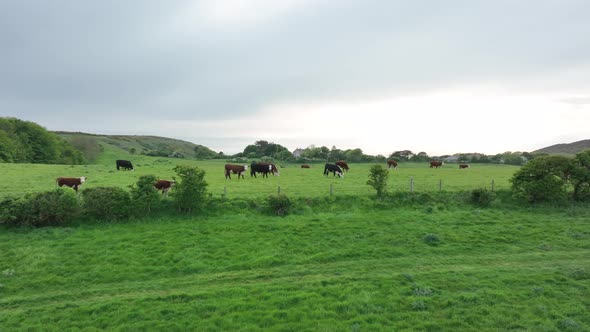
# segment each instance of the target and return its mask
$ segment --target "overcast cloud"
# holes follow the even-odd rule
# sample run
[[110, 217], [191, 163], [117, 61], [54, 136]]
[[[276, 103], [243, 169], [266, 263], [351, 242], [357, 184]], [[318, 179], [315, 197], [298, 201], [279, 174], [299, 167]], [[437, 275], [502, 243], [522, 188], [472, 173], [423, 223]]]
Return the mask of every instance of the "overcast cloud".
[[267, 139], [294, 149], [311, 144], [363, 149], [366, 153], [387, 154], [403, 148], [437, 154], [473, 151], [495, 153], [510, 150], [532, 150], [552, 144], [590, 138], [590, 2], [584, 0], [404, 1], [244, 0], [163, 1], [59, 1], [0, 1], [0, 115], [35, 121], [49, 129], [115, 134], [146, 134], [180, 138], [232, 154], [258, 139]]

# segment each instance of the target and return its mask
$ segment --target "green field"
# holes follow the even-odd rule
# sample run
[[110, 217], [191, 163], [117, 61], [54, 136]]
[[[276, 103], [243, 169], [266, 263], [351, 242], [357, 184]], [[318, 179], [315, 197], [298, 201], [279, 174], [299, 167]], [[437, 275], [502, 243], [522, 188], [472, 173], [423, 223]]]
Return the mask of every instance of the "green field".
[[[81, 188], [101, 186], [119, 186], [126, 187], [136, 182], [140, 175], [151, 174], [163, 179], [171, 179], [174, 174], [173, 168], [178, 164], [199, 166], [206, 171], [206, 180], [209, 184], [209, 191], [215, 195], [221, 195], [225, 191], [228, 197], [262, 197], [277, 193], [279, 185], [281, 193], [297, 197], [312, 197], [329, 196], [331, 184], [335, 195], [368, 195], [374, 193], [373, 189], [366, 184], [371, 164], [350, 164], [351, 170], [341, 179], [323, 176], [323, 164], [313, 164], [311, 169], [302, 169], [299, 164], [279, 163], [280, 176], [267, 178], [250, 178], [249, 171], [244, 180], [239, 180], [234, 175], [231, 181], [224, 178], [224, 160], [202, 161], [132, 155], [124, 151], [109, 146], [96, 164], [76, 166], [61, 165], [19, 164], [0, 164], [0, 197], [11, 195], [19, 195], [25, 192], [47, 191], [56, 187], [55, 179], [62, 176], [69, 177], [87, 176], [89, 181]], [[498, 190], [510, 188], [509, 179], [518, 168], [512, 165], [475, 164], [469, 169], [459, 170], [457, 164], [448, 164], [438, 169], [430, 169], [428, 163], [401, 163], [398, 169], [390, 172], [388, 190], [393, 191], [409, 191], [411, 177], [413, 177], [415, 192], [438, 191], [440, 180], [444, 191], [468, 190], [485, 187], [490, 188], [493, 179]], [[134, 172], [115, 171], [115, 159], [127, 159], [132, 161], [136, 169]]]
[[[505, 191], [499, 193], [500, 200], [487, 210], [467, 204], [463, 191], [488, 186], [493, 178], [498, 189], [507, 189], [515, 167], [500, 165], [473, 165], [472, 169], [458, 170], [455, 164], [432, 170], [425, 164], [401, 163], [399, 170], [391, 171], [389, 189], [401, 193], [409, 190], [409, 178], [413, 176], [416, 192], [430, 195], [398, 194], [385, 201], [376, 201], [366, 181], [370, 164], [353, 164], [343, 180], [322, 176], [322, 164], [304, 170], [293, 164], [284, 164], [279, 177], [224, 180], [223, 161], [202, 161], [134, 156], [108, 146], [96, 164], [83, 166], [0, 164], [0, 197], [54, 189], [56, 176], [86, 176], [90, 179], [82, 188], [101, 186], [129, 186], [145, 173], [171, 179], [175, 164], [194, 164], [206, 170], [209, 189], [218, 199], [226, 187], [228, 200], [219, 200], [204, 216], [164, 215], [115, 223], [81, 219], [69, 227], [30, 229], [0, 228], [0, 331], [33, 330], [116, 330], [231, 331], [235, 330], [324, 331], [387, 331], [408, 330], [431, 331], [590, 331], [590, 207], [533, 207], [516, 204]], [[260, 209], [262, 198], [277, 192], [277, 186], [297, 202], [291, 215], [283, 218], [270, 216]], [[114, 159], [131, 159], [137, 167], [135, 172], [115, 171]], [[440, 179], [446, 193], [437, 193]], [[329, 197], [330, 183], [334, 189], [334, 197]]]
[[[188, 330], [211, 331], [224, 330], [339, 331], [414, 330], [437, 331], [477, 330], [588, 331], [590, 324], [590, 238], [588, 210], [575, 211], [512, 209], [479, 210], [466, 206], [439, 206], [432, 210], [415, 207], [392, 209], [371, 209], [353, 199], [349, 204], [339, 202], [338, 212], [307, 211], [283, 218], [263, 216], [246, 212], [206, 218], [173, 217], [120, 224], [83, 225], [70, 228], [49, 228], [26, 231], [0, 231], [0, 331], [25, 330]], [[442, 241], [436, 247], [428, 244], [422, 239], [429, 233], [437, 234]]]

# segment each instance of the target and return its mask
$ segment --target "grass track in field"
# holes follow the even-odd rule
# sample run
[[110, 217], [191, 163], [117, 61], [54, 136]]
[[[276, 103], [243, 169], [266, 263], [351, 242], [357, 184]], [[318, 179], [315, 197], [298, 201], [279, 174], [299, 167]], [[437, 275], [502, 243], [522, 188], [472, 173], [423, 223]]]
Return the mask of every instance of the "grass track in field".
[[[246, 214], [204, 218], [173, 217], [133, 223], [84, 225], [73, 228], [48, 228], [17, 232], [0, 229], [0, 327], [7, 331], [32, 329], [55, 330], [84, 328], [135, 330], [157, 329], [200, 330], [376, 330], [505, 330], [558, 331], [560, 327], [573, 325], [584, 331], [590, 327], [590, 235], [587, 209], [574, 214], [558, 210], [499, 209], [475, 210], [467, 206], [447, 209], [440, 207], [430, 213], [425, 210], [408, 208], [375, 211], [356, 206], [346, 206], [338, 213], [314, 213], [277, 218]], [[422, 239], [428, 233], [438, 234], [443, 242], [437, 246], [427, 245]]]
[[[345, 174], [344, 179], [323, 176], [323, 164], [313, 164], [311, 169], [301, 169], [299, 164], [282, 164], [280, 177], [251, 178], [248, 171], [244, 180], [238, 180], [236, 175], [231, 181], [224, 178], [224, 161], [200, 161], [132, 155], [108, 146], [99, 159], [97, 164], [77, 166], [28, 164], [0, 164], [0, 197], [49, 190], [56, 187], [55, 178], [62, 176], [70, 177], [87, 176], [89, 181], [82, 188], [101, 186], [117, 186], [126, 187], [135, 183], [140, 175], [152, 174], [163, 179], [171, 179], [174, 174], [173, 168], [178, 164], [199, 166], [205, 170], [210, 193], [221, 196], [225, 187], [229, 198], [242, 196], [259, 197], [277, 193], [279, 185], [282, 193], [297, 197], [329, 196], [331, 183], [334, 195], [366, 195], [373, 194], [374, 190], [366, 184], [371, 164], [350, 164], [351, 171]], [[409, 191], [410, 176], [414, 178], [414, 190], [418, 192], [439, 191], [439, 181], [442, 180], [443, 190], [447, 191], [470, 190], [484, 187], [489, 188], [493, 178], [497, 189], [509, 189], [509, 180], [518, 167], [513, 166], [486, 164], [473, 164], [470, 169], [459, 170], [457, 164], [448, 164], [439, 169], [430, 169], [428, 163], [401, 163], [398, 169], [390, 171], [388, 190], [393, 191]], [[136, 169], [132, 172], [115, 170], [115, 159], [131, 159]]]

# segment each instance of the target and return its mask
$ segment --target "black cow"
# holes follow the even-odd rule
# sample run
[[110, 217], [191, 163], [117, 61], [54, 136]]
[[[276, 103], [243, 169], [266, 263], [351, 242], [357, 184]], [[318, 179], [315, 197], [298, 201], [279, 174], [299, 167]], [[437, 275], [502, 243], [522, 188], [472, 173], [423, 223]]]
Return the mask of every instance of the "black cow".
[[263, 162], [253, 162], [250, 167], [251, 178], [252, 176], [257, 178], [256, 173], [262, 173], [263, 177], [267, 177], [268, 179], [268, 174], [271, 173], [276, 176], [279, 176], [279, 172], [275, 164], [271, 163]]
[[337, 173], [339, 177], [342, 178], [344, 177], [343, 171], [341, 167], [335, 164], [326, 163], [325, 166], [324, 171], [324, 175], [328, 176], [330, 172], [332, 172], [334, 177]]
[[126, 170], [134, 170], [133, 166], [131, 162], [127, 160], [116, 160], [116, 166], [117, 170], [121, 170], [119, 169], [122, 168]]

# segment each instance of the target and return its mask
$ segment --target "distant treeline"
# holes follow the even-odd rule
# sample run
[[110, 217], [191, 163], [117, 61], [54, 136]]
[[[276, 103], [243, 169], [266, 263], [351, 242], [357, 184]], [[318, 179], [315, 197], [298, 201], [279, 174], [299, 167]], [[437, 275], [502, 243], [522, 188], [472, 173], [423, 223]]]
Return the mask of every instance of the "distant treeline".
[[269, 160], [267, 161], [276, 160], [296, 162], [312, 162], [346, 160], [348, 162], [376, 162], [380, 163], [389, 160], [395, 160], [399, 162], [427, 162], [434, 159], [441, 160], [452, 163], [492, 163], [518, 165], [525, 165], [529, 160], [544, 155], [548, 155], [543, 153], [533, 154], [526, 152], [505, 152], [500, 154], [490, 155], [475, 153], [435, 156], [431, 156], [424, 152], [415, 153], [410, 150], [401, 150], [393, 152], [389, 156], [365, 154], [360, 148], [342, 150], [333, 145], [331, 149], [326, 146], [319, 147], [311, 145], [303, 149], [297, 149], [291, 153], [285, 146], [263, 140], [259, 140], [253, 144], [246, 147], [243, 152], [228, 157], [234, 161], [247, 161], [252, 159]]
[[34, 123], [13, 118], [6, 118], [2, 117], [0, 120], [0, 162], [33, 163], [56, 164], [84, 164], [86, 160], [82, 153], [71, 144], [61, 138], [57, 135]]

